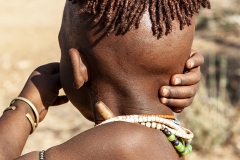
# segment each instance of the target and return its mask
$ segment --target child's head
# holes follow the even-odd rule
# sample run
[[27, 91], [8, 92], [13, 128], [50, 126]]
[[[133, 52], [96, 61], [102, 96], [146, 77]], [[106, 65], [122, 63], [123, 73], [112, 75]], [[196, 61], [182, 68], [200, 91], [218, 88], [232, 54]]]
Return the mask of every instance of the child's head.
[[[158, 88], [163, 85], [168, 85], [170, 77], [174, 74], [183, 72], [184, 65], [190, 53], [192, 43], [194, 34], [195, 22], [195, 18], [194, 14], [199, 11], [200, 5], [207, 7], [210, 5], [208, 0], [128, 0], [88, 0], [74, 4], [70, 2], [66, 2], [61, 30], [59, 36], [60, 47], [62, 51], [61, 62], [61, 77], [62, 85], [69, 98], [76, 106], [98, 101], [102, 100], [110, 106], [118, 106], [117, 103], [123, 103], [123, 98], [128, 105], [141, 104], [140, 100], [144, 99], [146, 104], [149, 97], [142, 96], [145, 94], [154, 98], [158, 101]], [[73, 51], [70, 57], [68, 52], [70, 48], [75, 48], [79, 50], [81, 54]], [[74, 81], [78, 89], [88, 78], [88, 83], [86, 83], [78, 90], [74, 90], [73, 85]], [[78, 96], [85, 96], [87, 100], [83, 102], [78, 101]]]

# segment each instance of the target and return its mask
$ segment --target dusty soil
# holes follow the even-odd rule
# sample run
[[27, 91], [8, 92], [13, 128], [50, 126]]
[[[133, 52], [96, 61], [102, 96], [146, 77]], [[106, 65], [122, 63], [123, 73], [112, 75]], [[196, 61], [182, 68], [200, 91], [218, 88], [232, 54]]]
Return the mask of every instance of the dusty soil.
[[[39, 65], [55, 61], [59, 61], [60, 55], [60, 51], [57, 38], [61, 22], [61, 19], [63, 8], [65, 1], [61, 0], [53, 0], [49, 1], [45, 0], [24, 0], [18, 1], [1, 1], [0, 4], [0, 81], [0, 112], [6, 107], [8, 106], [11, 99], [17, 96], [24, 84], [30, 73]], [[78, 111], [69, 103], [64, 105], [50, 108], [50, 110], [45, 120], [40, 125], [34, 134], [30, 136], [24, 149], [23, 154], [30, 151], [46, 149], [52, 146], [60, 144], [77, 134], [93, 126], [94, 124], [84, 119]], [[185, 159], [207, 159], [211, 160], [216, 159], [220, 160], [229, 159], [233, 160], [238, 159], [234, 154], [232, 147], [223, 148], [217, 147], [212, 149], [212, 154], [203, 156], [198, 152], [194, 152]], [[205, 42], [201, 38], [197, 38], [193, 46], [198, 50], [206, 48], [201, 45]], [[208, 45], [212, 45], [209, 42]]]

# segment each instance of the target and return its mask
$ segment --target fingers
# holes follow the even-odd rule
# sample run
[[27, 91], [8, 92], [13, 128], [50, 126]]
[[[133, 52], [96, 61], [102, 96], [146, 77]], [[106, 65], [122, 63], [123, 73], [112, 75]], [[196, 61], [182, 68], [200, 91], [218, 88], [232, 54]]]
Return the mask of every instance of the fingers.
[[183, 74], [176, 74], [172, 76], [170, 80], [170, 85], [172, 86], [162, 86], [159, 91], [160, 97], [160, 102], [171, 108], [174, 112], [178, 113], [182, 111], [183, 109], [191, 104], [195, 95], [197, 92], [199, 86], [199, 82], [202, 76], [200, 69], [200, 66], [204, 63], [204, 59], [202, 55], [194, 50], [191, 50], [191, 52], [190, 56], [185, 65], [185, 70], [188, 71]]
[[64, 104], [68, 102], [69, 101], [67, 97], [68, 96], [58, 96], [54, 102], [53, 102], [52, 106], [55, 106]]
[[60, 63], [56, 62], [54, 62], [52, 63], [46, 64], [38, 67], [36, 70], [37, 71], [41, 73], [42, 74], [49, 74], [51, 75], [59, 73], [60, 69]]
[[160, 98], [160, 102], [166, 105], [167, 106], [169, 106], [174, 112], [178, 113], [182, 111], [183, 109], [191, 104], [193, 100], [193, 97], [189, 98], [183, 99], [172, 99], [164, 98]]
[[189, 106], [192, 102], [194, 97], [197, 92], [199, 85], [199, 83], [189, 86], [164, 86], [160, 88], [160, 97], [161, 95], [160, 102], [163, 104], [171, 108], [174, 112], [178, 113], [182, 111], [185, 107]]
[[199, 86], [199, 82], [202, 76], [200, 69], [200, 66], [204, 63], [204, 59], [202, 55], [194, 50], [191, 50], [191, 52], [190, 56], [185, 65], [185, 70], [187, 71], [183, 74], [176, 74], [172, 76], [170, 80], [170, 85], [172, 86], [162, 86], [159, 91], [160, 95], [160, 102], [168, 106], [175, 112], [181, 112], [183, 109], [191, 104], [194, 97], [197, 92]]
[[199, 84], [200, 83], [195, 84], [190, 86], [165, 86], [161, 87], [159, 93], [160, 91], [160, 96], [166, 98], [167, 98], [184, 99], [194, 97], [198, 90]]
[[180, 85], [184, 86], [185, 85], [187, 86], [195, 84], [199, 82], [202, 76], [200, 69], [200, 67], [204, 62], [204, 60], [203, 55], [192, 49], [191, 52], [190, 56], [185, 65], [185, 70], [187, 71], [183, 74], [176, 74], [171, 77], [170, 81], [171, 85]]
[[58, 73], [59, 74], [52, 75], [51, 78], [52, 81], [52, 85], [56, 86], [59, 91], [62, 87], [60, 78], [60, 74]]
[[190, 55], [189, 59], [187, 60], [186, 65], [185, 64], [186, 69], [190, 69], [203, 65], [204, 61], [204, 59], [203, 55], [196, 51], [192, 49]]
[[200, 67], [196, 67], [198, 68], [194, 68], [190, 70], [190, 71], [183, 74], [176, 74], [172, 76], [170, 81], [171, 83], [171, 85], [176, 85], [187, 86], [195, 84], [199, 82], [202, 76], [202, 74], [200, 70]]

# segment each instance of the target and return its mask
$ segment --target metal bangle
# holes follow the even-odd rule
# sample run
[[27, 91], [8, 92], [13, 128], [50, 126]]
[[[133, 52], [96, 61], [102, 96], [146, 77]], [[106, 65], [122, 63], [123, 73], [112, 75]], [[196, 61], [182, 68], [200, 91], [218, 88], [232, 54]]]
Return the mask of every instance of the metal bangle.
[[36, 108], [30, 101], [25, 98], [21, 97], [17, 97], [15, 98], [11, 101], [10, 106], [17, 100], [19, 100], [23, 101], [28, 104], [31, 108], [34, 114], [36, 120], [35, 127], [36, 128], [37, 128], [39, 121], [39, 114]]
[[32, 118], [28, 112], [26, 115], [26, 116], [29, 121], [31, 125], [32, 130], [31, 130], [30, 134], [32, 134], [35, 130], [36, 129], [35, 124]]
[[15, 110], [17, 108], [14, 106], [10, 106], [6, 108], [3, 112], [4, 113], [7, 111], [11, 110]]

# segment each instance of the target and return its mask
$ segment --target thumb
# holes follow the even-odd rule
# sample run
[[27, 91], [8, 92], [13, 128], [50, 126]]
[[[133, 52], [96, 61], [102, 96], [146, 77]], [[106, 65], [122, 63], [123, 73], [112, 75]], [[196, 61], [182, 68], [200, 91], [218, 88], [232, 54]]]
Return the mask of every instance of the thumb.
[[58, 96], [54, 102], [53, 102], [52, 106], [55, 106], [64, 104], [68, 102], [70, 100], [66, 97], [68, 96], [62, 95], [64, 96]]

